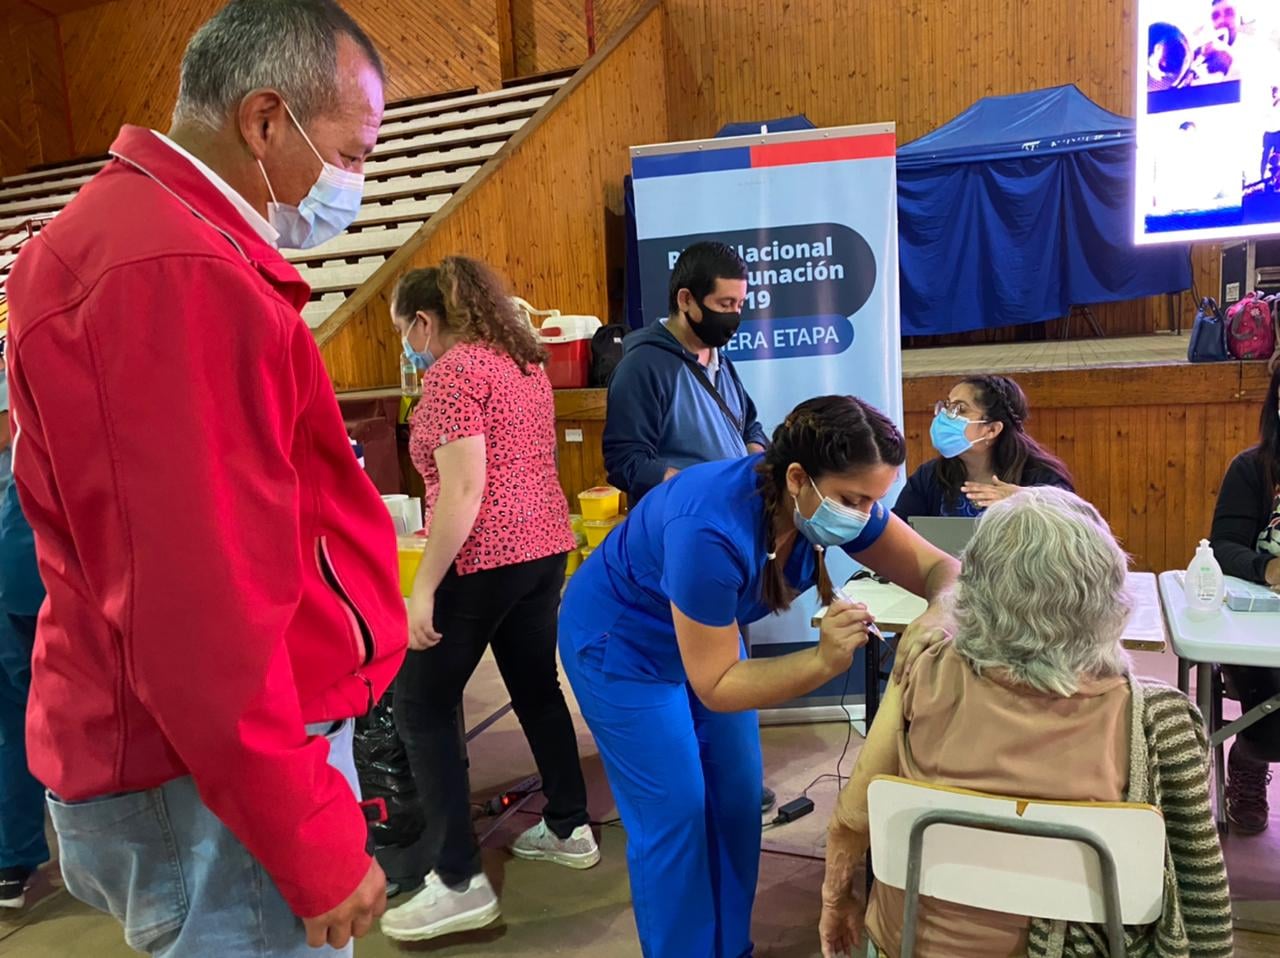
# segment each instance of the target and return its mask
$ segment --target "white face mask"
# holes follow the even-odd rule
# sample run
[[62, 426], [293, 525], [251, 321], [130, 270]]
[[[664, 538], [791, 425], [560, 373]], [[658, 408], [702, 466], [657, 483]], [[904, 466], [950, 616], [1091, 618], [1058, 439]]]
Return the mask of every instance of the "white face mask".
[[339, 235], [354, 221], [361, 207], [364, 181], [364, 175], [343, 170], [324, 160], [292, 112], [286, 102], [285, 109], [308, 145], [322, 164], [322, 169], [316, 182], [298, 206], [283, 204], [278, 201], [260, 159], [258, 163], [273, 201], [268, 206], [268, 220], [280, 235], [279, 246], [290, 249], [309, 249], [320, 245]]

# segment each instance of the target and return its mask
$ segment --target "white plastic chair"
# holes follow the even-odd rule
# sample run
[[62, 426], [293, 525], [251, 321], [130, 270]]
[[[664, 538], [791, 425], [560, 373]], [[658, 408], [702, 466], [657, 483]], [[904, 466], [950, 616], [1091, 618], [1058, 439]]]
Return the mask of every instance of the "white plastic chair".
[[562, 314], [558, 309], [542, 310], [537, 309], [521, 297], [512, 296], [511, 300], [518, 310], [524, 314], [530, 326], [536, 329], [541, 325], [534, 321], [535, 317], [544, 318], [558, 317]]
[[1165, 826], [1162, 814], [1153, 806], [1131, 803], [1084, 803], [1031, 801], [927, 784], [890, 776], [877, 776], [869, 786], [868, 801], [873, 869], [876, 880], [905, 891], [901, 958], [913, 957], [920, 895], [972, 907], [1053, 920], [1106, 925], [1111, 958], [1126, 955], [1123, 925], [1152, 924], [1162, 912]]

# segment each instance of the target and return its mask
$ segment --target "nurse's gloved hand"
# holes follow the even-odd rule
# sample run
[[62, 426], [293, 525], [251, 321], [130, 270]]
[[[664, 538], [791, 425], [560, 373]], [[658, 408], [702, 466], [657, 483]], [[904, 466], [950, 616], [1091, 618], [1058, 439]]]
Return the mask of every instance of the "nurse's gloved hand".
[[875, 620], [864, 604], [856, 604], [837, 598], [829, 607], [821, 622], [818, 651], [820, 658], [831, 675], [837, 675], [849, 669], [855, 651], [867, 643], [871, 626]]

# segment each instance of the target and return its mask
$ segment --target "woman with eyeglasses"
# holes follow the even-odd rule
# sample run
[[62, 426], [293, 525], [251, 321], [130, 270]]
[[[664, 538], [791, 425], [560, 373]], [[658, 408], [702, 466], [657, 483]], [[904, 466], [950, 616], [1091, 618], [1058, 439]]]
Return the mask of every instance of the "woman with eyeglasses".
[[893, 510], [903, 520], [916, 516], [943, 517], [977, 517], [993, 504], [1028, 486], [1051, 486], [1075, 491], [1068, 467], [1027, 433], [1025, 426], [1030, 414], [1026, 395], [1014, 380], [1001, 375], [976, 375], [962, 380], [950, 392], [949, 397], [937, 403], [929, 435], [938, 456], [921, 465], [910, 477]]

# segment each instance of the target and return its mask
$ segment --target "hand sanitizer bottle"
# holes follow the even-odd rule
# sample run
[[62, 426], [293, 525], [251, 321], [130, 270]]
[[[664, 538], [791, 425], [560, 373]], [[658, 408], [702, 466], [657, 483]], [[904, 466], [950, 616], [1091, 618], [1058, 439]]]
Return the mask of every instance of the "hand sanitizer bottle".
[[412, 361], [402, 355], [400, 361], [400, 368], [401, 390], [402, 397], [417, 397], [421, 395], [421, 384], [418, 370]]
[[1184, 586], [1189, 612], [1192, 618], [1209, 618], [1220, 613], [1224, 594], [1224, 580], [1222, 571], [1213, 554], [1209, 541], [1202, 539], [1184, 577]]

